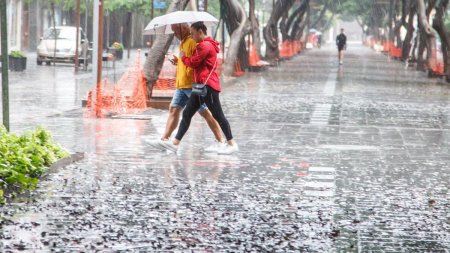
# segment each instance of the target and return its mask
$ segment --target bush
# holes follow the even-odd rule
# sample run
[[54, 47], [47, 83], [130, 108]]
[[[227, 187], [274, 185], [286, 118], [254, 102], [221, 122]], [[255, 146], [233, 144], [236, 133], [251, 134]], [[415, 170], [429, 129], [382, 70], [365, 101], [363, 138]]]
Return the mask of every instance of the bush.
[[26, 57], [23, 52], [16, 50], [12, 50], [14, 51], [11, 51], [9, 55], [14, 58], [26, 58]]
[[21, 191], [32, 189], [36, 186], [38, 179], [48, 168], [51, 165], [60, 159], [69, 156], [69, 153], [55, 143], [50, 133], [44, 129], [40, 127], [34, 132], [29, 131], [21, 136], [8, 132], [3, 126], [0, 126], [0, 202], [4, 203], [3, 191], [7, 189], [12, 192]]

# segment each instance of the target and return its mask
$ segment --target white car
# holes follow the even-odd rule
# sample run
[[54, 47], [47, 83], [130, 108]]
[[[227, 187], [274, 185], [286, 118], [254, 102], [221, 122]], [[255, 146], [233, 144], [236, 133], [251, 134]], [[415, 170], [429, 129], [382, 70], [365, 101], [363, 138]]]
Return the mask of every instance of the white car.
[[[75, 62], [76, 46], [76, 27], [68, 26], [56, 26], [55, 28], [51, 27], [46, 30], [43, 37], [41, 37], [40, 42], [37, 48], [37, 64], [41, 66], [44, 61], [49, 65], [50, 65], [52, 61], [58, 62], [73, 63]], [[80, 27], [79, 34], [80, 34], [79, 39], [78, 52], [80, 63], [84, 62], [84, 57], [89, 57], [88, 52], [89, 42], [84, 32]]]

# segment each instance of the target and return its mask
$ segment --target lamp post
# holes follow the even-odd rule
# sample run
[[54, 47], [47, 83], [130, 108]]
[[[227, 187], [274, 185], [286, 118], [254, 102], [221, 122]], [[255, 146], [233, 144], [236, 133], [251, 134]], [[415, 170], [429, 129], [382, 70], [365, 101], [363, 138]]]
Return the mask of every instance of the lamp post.
[[6, 1], [0, 1], [0, 7], [1, 39], [1, 43], [2, 65], [2, 98], [3, 124], [8, 131], [10, 130], [9, 113], [9, 87], [8, 66], [8, 51], [7, 44], [8, 46], [7, 29], [7, 20], [6, 18], [7, 14]]

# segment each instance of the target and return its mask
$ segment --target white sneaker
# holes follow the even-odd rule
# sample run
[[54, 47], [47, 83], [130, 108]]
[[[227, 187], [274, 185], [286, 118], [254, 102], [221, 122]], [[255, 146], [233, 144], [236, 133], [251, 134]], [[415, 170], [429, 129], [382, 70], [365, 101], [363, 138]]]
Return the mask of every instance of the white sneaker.
[[342, 65], [343, 63], [343, 61], [340, 61], [339, 64]]
[[212, 144], [206, 148], [205, 147], [204, 152], [209, 153], [214, 153], [218, 152], [221, 148], [223, 146], [227, 144], [223, 143], [222, 143], [216, 140], [215, 140], [213, 144]]
[[170, 140], [161, 140], [161, 145], [167, 150], [171, 151], [175, 153], [177, 153], [178, 147], [178, 145], [172, 144], [174, 143]]
[[228, 144], [224, 144], [218, 151], [218, 154], [225, 155], [229, 155], [234, 153], [238, 151], [239, 151], [238, 145], [236, 144], [232, 145]]
[[145, 140], [148, 144], [157, 149], [163, 151], [167, 150], [166, 149], [162, 144], [163, 141], [160, 139], [156, 140]]

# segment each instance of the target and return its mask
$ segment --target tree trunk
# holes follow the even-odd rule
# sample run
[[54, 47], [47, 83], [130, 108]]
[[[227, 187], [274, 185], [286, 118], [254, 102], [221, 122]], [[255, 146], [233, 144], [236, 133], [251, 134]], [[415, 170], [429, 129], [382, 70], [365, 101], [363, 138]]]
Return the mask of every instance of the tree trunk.
[[311, 28], [315, 28], [317, 25], [323, 18], [327, 10], [329, 5], [329, 1], [327, 0], [326, 0], [324, 6], [323, 6], [318, 18], [311, 24]]
[[287, 22], [288, 16], [288, 12], [284, 12], [282, 16], [279, 24], [281, 36], [282, 36], [282, 40], [283, 42], [289, 39], [288, 33]]
[[245, 41], [243, 39], [246, 34], [250, 31], [251, 26], [244, 9], [238, 0], [221, 0], [221, 7], [223, 6], [227, 11], [222, 12], [226, 15], [222, 18], [225, 20], [228, 29], [231, 34], [230, 42], [226, 57], [225, 62], [222, 68], [222, 74], [225, 76], [231, 76], [233, 73], [235, 68], [236, 60], [239, 60], [239, 63], [243, 69], [248, 66], [248, 53], [246, 49]]
[[193, 12], [194, 11], [198, 11], [197, 6], [197, 0], [190, 0], [190, 6]]
[[261, 40], [259, 30], [259, 23], [257, 18], [255, 14], [255, 0], [249, 0], [249, 17], [251, 25], [252, 37], [252, 42], [254, 45], [257, 51], [258, 55], [261, 55]]
[[305, 13], [306, 13], [309, 1], [310, 0], [303, 0], [299, 7], [291, 14], [288, 20], [287, 25], [287, 30], [289, 34], [287, 37], [291, 40], [295, 40], [296, 35], [299, 29], [299, 25], [303, 19]]
[[389, 33], [388, 36], [388, 40], [389, 42], [393, 42], [394, 40], [394, 32], [393, 27], [392, 27], [396, 20], [395, 21], [394, 12], [394, 0], [390, 0], [389, 15], [389, 20], [388, 29]]
[[401, 37], [400, 30], [402, 26], [402, 24], [401, 20], [398, 20], [395, 24], [393, 30], [394, 37], [393, 41], [396, 41], [396, 46], [399, 47], [403, 47], [403, 43]]
[[[143, 71], [144, 69], [144, 75], [146, 79], [147, 85], [147, 90], [148, 98], [151, 98], [154, 83], [158, 80], [158, 77], [165, 59], [165, 55], [173, 39], [173, 35], [159, 35], [156, 39], [151, 48], [145, 61]], [[174, 0], [168, 8], [167, 13], [180, 10], [184, 10], [190, 0]]]
[[305, 18], [305, 14], [307, 13], [309, 5], [309, 0], [303, 0], [303, 1], [299, 7], [296, 11], [296, 20], [293, 22], [290, 36], [292, 40], [300, 40], [303, 33], [304, 29], [307, 24], [307, 19]]
[[266, 60], [272, 62], [277, 60], [279, 56], [278, 39], [278, 25], [279, 19], [283, 16], [284, 12], [287, 12], [291, 8], [295, 1], [296, 0], [278, 0], [274, 6], [270, 17], [263, 31], [264, 37], [266, 44]]
[[[435, 69], [436, 63], [436, 39], [432, 28], [429, 23], [427, 14], [432, 11], [428, 8], [426, 11], [424, 0], [417, 0], [418, 13], [421, 32], [424, 36], [425, 46], [427, 50], [427, 69]], [[430, 1], [429, 4], [434, 6], [434, 1]]]
[[414, 39], [414, 43], [412, 47], [410, 55], [413, 62], [417, 62], [418, 61], [416, 55], [417, 57], [416, 49], [417, 51], [419, 37], [421, 36], [417, 35], [416, 35]]
[[436, 13], [435, 17], [433, 21], [433, 27], [438, 33], [440, 37], [441, 41], [442, 52], [444, 61], [444, 74], [448, 82], [450, 79], [450, 35], [446, 28], [444, 24], [443, 17], [444, 16], [447, 9], [448, 4], [449, 0], [442, 0], [438, 6], [436, 6]]
[[[410, 57], [411, 43], [412, 37], [413, 39], [414, 31], [413, 22], [416, 10], [414, 3], [411, 3], [407, 6], [406, 1], [407, 0], [403, 0], [403, 8], [402, 21], [403, 25], [407, 28], [407, 33], [403, 42], [402, 53], [402, 60], [406, 61]], [[406, 15], [407, 8], [409, 6], [408, 22], [406, 22]]]

